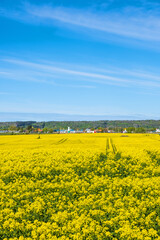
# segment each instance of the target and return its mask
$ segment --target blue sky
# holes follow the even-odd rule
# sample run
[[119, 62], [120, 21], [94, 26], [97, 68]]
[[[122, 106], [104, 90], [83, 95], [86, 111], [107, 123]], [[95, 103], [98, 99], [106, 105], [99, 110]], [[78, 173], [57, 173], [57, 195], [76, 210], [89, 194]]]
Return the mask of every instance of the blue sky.
[[95, 115], [115, 117], [120, 116], [126, 119], [133, 115], [133, 119], [140, 118], [156, 119], [160, 117], [159, 99], [160, 93], [160, 5], [159, 1], [151, 1], [143, 0], [139, 1], [107, 0], [88, 1], [58, 0], [32, 0], [28, 1], [14, 0], [0, 0], [0, 7], [0, 113], [33, 113], [37, 114], [44, 113], [70, 114], [72, 120], [72, 115]]

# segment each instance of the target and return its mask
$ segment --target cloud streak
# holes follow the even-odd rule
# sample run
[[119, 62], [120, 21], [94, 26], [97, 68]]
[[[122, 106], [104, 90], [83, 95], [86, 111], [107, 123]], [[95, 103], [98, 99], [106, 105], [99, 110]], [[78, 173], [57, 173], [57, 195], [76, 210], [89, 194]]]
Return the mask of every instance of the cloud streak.
[[45, 20], [46, 19], [54, 21], [58, 21], [68, 25], [74, 25], [92, 30], [96, 30], [107, 33], [114, 34], [126, 37], [142, 40], [146, 40], [159, 41], [160, 39], [160, 17], [155, 12], [149, 13], [148, 12], [144, 13], [141, 12], [137, 9], [131, 9], [127, 11], [123, 10], [123, 11], [119, 13], [113, 12], [97, 12], [95, 13], [90, 11], [84, 10], [73, 9], [58, 7], [36, 7], [32, 6], [27, 8], [27, 12], [31, 15]]
[[42, 22], [45, 24], [52, 24], [55, 26], [71, 27], [73, 30], [77, 31], [77, 26], [79, 29], [87, 29], [93, 31], [98, 31], [104, 34], [117, 35], [123, 38], [126, 38], [144, 41], [152, 41], [159, 42], [160, 38], [160, 18], [159, 14], [160, 6], [153, 8], [150, 10], [144, 7], [139, 8], [133, 7], [128, 6], [123, 8], [118, 11], [114, 9], [111, 10], [107, 9], [104, 11], [99, 11], [91, 9], [83, 9], [71, 8], [55, 6], [47, 6], [49, 5], [39, 6], [33, 5], [28, 3], [24, 5], [24, 8], [20, 11], [14, 11], [10, 12], [4, 9], [0, 9], [0, 15], [3, 16], [29, 22], [33, 24], [34, 23]]
[[[9, 79], [25, 81], [30, 81], [44, 84], [48, 84], [61, 87], [67, 87], [94, 88], [100, 85], [113, 85], [125, 87], [134, 87], [132, 86], [147, 88], [160, 88], [160, 74], [156, 75], [151, 73], [145, 72], [117, 69], [111, 71], [107, 71], [111, 74], [106, 74], [104, 69], [92, 71], [82, 71], [80, 65], [78, 70], [74, 70], [74, 66], [70, 67], [64, 65], [63, 67], [59, 67], [54, 63], [46, 64], [27, 61], [22, 60], [18, 59], [11, 59], [7, 58], [2, 60], [3, 63], [7, 63], [8, 69], [8, 74], [5, 75]], [[116, 76], [118, 72], [118, 77]], [[9, 66], [12, 66], [10, 69]], [[15, 68], [12, 67], [16, 66]]]

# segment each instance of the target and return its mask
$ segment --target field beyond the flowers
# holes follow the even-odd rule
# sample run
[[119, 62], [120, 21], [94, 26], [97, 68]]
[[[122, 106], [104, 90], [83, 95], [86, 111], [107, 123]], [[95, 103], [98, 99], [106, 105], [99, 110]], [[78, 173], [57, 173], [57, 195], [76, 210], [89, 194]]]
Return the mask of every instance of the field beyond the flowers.
[[160, 239], [160, 135], [156, 134], [54, 134], [40, 135], [40, 140], [37, 135], [26, 135], [0, 136], [0, 239], [5, 240], [54, 240], [58, 239], [63, 240], [106, 240], [144, 240]]

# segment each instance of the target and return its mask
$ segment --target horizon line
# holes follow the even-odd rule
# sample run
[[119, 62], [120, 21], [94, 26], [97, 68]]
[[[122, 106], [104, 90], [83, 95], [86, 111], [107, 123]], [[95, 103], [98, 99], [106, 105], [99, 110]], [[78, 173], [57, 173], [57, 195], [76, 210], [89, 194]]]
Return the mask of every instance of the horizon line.
[[[146, 116], [143, 114], [130, 114], [126, 115], [126, 114], [121, 115], [117, 114], [113, 115], [106, 114], [102, 115], [90, 115], [74, 114], [68, 113], [70, 114], [60, 113], [34, 113], [16, 112], [0, 112], [0, 122], [25, 122], [29, 121], [40, 122], [59, 122], [67, 122], [72, 121], [70, 122], [87, 121], [145, 121], [149, 120], [158, 121], [160, 120], [160, 117], [150, 116]], [[47, 119], [47, 116], [49, 117], [53, 115], [56, 115], [51, 118], [53, 119]], [[15, 115], [20, 115], [18, 116], [13, 116]], [[32, 116], [27, 116], [29, 115], [34, 115]], [[45, 119], [42, 118], [46, 117]], [[78, 118], [80, 119], [75, 119]]]

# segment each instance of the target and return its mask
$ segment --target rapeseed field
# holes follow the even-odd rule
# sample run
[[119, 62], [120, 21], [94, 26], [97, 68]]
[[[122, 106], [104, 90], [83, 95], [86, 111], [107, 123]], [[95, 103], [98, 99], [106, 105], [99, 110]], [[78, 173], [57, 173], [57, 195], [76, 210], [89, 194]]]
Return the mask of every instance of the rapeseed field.
[[145, 240], [160, 239], [160, 136], [155, 134], [83, 134], [54, 134], [52, 135], [41, 135], [39, 140], [36, 135], [14, 136], [0, 136], [0, 239], [5, 240], [67, 240], [71, 239], [76, 240], [102, 240], [106, 239], [123, 240]]

